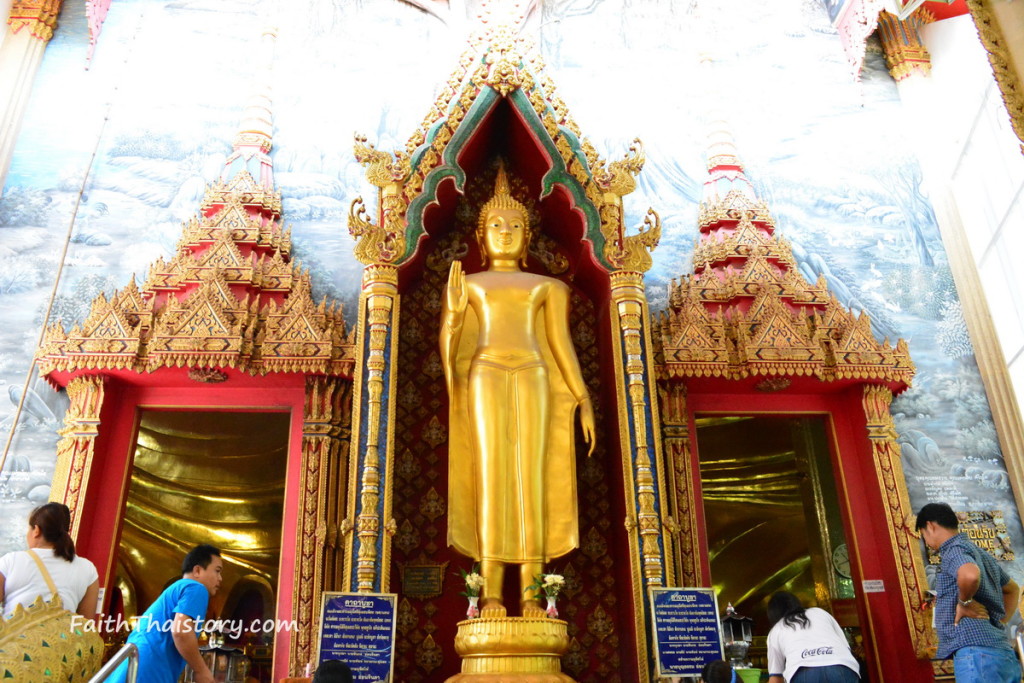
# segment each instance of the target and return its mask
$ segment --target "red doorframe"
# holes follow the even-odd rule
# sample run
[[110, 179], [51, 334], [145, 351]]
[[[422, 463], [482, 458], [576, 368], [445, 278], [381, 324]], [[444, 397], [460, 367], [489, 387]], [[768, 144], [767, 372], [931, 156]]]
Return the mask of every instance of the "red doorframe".
[[[300, 375], [232, 378], [230, 385], [198, 385], [194, 382], [173, 386], [152, 386], [127, 383], [112, 377], [106, 385], [92, 467], [88, 481], [83, 483], [82, 523], [76, 539], [77, 549], [96, 564], [102, 588], [113, 586], [130, 474], [141, 409], [252, 412], [287, 412], [291, 415], [281, 538], [281, 553], [278, 577], [276, 619], [291, 619], [300, 488], [302, 436], [305, 394], [305, 377]], [[287, 676], [291, 631], [282, 628], [275, 635], [273, 673], [275, 681]], [[103, 608], [110, 608], [109, 590]]]
[[[835, 473], [857, 595], [856, 601], [872, 681], [883, 683], [923, 683], [935, 680], [931, 661], [918, 659], [914, 652], [897, 570], [899, 559], [895, 554], [885, 511], [885, 501], [879, 485], [862, 402], [862, 386], [855, 385], [830, 394], [767, 394], [690, 392], [687, 399], [692, 443], [691, 469], [701, 544], [701, 575], [704, 585], [710, 586], [710, 571], [697, 450], [698, 445], [694, 420], [695, 414], [750, 415], [823, 415], [827, 417], [831, 457]], [[864, 580], [882, 580], [884, 592], [864, 593]]]

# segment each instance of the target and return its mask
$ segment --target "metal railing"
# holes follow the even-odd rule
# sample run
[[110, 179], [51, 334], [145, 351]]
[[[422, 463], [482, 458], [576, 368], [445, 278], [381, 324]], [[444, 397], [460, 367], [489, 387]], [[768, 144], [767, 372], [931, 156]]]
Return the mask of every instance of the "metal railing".
[[1020, 630], [1021, 628], [1019, 625], [1015, 638], [1017, 646], [1017, 655], [1021, 662], [1023, 669], [1024, 667], [1024, 630]]
[[127, 674], [124, 683], [136, 683], [137, 677], [139, 655], [137, 646], [131, 643], [127, 643], [90, 679], [89, 683], [102, 683], [107, 680], [122, 663], [128, 661]]

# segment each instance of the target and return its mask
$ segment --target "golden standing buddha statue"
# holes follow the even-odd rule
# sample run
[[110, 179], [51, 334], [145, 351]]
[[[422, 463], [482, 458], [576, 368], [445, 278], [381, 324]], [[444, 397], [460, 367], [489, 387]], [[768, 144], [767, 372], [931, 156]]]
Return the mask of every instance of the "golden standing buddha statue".
[[543, 617], [536, 593], [526, 590], [550, 559], [563, 555], [579, 545], [576, 499], [574, 437], [576, 408], [591, 455], [595, 444], [593, 407], [572, 344], [568, 323], [570, 287], [553, 278], [523, 271], [530, 238], [527, 209], [511, 195], [504, 168], [500, 166], [493, 197], [482, 207], [476, 235], [488, 267], [484, 272], [465, 275], [459, 260], [452, 263], [443, 303], [440, 347], [450, 401], [449, 499], [448, 542], [460, 552], [479, 561], [483, 578], [481, 617], [505, 617], [502, 593], [505, 564], [519, 564], [523, 617]]

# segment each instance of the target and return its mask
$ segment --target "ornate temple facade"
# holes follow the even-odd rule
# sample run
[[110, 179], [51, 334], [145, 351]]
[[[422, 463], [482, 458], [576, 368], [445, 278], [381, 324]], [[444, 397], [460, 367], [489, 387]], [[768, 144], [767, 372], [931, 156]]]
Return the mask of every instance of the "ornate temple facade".
[[[21, 411], [41, 416], [24, 434], [51, 433], [52, 471], [42, 484], [33, 457], [14, 458], [3, 489], [17, 512], [43, 496], [71, 507], [76, 544], [100, 571], [106, 613], [135, 616], [160, 593], [183, 549], [207, 541], [224, 549], [226, 591], [211, 606], [222, 618], [277, 619], [293, 626], [240, 639], [261, 682], [299, 675], [317, 661], [323, 592], [396, 595], [393, 681], [441, 681], [461, 671], [456, 632], [465, 609], [458, 572], [473, 566], [447, 543], [450, 424], [438, 339], [444, 290], [452, 262], [479, 273], [484, 252], [473, 231], [502, 164], [533, 228], [525, 270], [559, 280], [572, 292], [568, 328], [597, 417], [593, 458], [577, 447], [574, 480], [556, 482], [579, 501], [579, 548], [550, 564], [566, 581], [559, 605], [567, 640], [557, 665], [572, 681], [659, 681], [652, 590], [675, 587], [714, 587], [723, 613], [727, 602], [755, 619], [752, 659], [763, 664], [766, 598], [783, 588], [833, 612], [874, 680], [950, 680], [951, 663], [933, 659], [936, 644], [927, 592], [933, 559], [923, 552], [912, 519], [923, 501], [948, 499], [970, 524], [1001, 537], [989, 550], [1016, 573], [1014, 550], [1024, 539], [1015, 500], [1017, 467], [1000, 449], [1020, 426], [976, 367], [964, 320], [948, 313], [960, 304], [931, 210], [888, 212], [875, 190], [803, 203], [751, 180], [729, 123], [708, 115], [701, 175], [693, 177], [624, 127], [599, 133], [629, 151], [608, 160], [556, 92], [554, 71], [514, 25], [486, 15], [426, 113], [404, 145], [357, 135], [350, 160], [328, 174], [332, 149], [317, 139], [319, 159], [282, 158], [281, 144], [305, 107], [292, 107], [283, 121], [271, 95], [272, 76], [299, 48], [282, 49], [276, 28], [250, 43], [249, 100], [234, 135], [206, 145], [221, 150], [213, 182], [184, 184], [153, 201], [168, 173], [193, 173], [203, 156], [141, 133], [97, 138], [108, 168], [72, 190], [74, 219], [54, 289], [90, 263], [87, 248], [167, 244], [126, 259], [141, 277], [110, 267], [105, 283], [77, 280], [88, 301], [51, 296], [33, 352], [34, 373], [11, 398]], [[886, 63], [900, 80], [921, 71], [926, 55], [911, 49], [919, 24], [882, 16]], [[17, 221], [47, 221], [35, 195], [9, 182], [7, 214], [16, 247], [37, 234]], [[106, 216], [116, 206], [138, 206], [130, 236], [104, 245]], [[801, 221], [793, 205], [846, 227], [790, 233], [784, 227]], [[108, 6], [89, 2], [89, 44], [95, 46]], [[318, 50], [333, 26], [304, 27]], [[565, 64], [562, 39], [546, 44], [560, 67]], [[191, 214], [181, 223], [164, 220], [171, 205]], [[319, 222], [352, 239], [318, 238]], [[44, 387], [67, 399], [62, 411], [50, 406]], [[881, 255], [898, 251], [905, 266], [888, 265]], [[869, 267], [850, 256], [878, 250]], [[105, 31], [120, 31], [114, 5]], [[341, 186], [374, 190], [366, 200]], [[947, 405], [958, 423], [939, 420]]]

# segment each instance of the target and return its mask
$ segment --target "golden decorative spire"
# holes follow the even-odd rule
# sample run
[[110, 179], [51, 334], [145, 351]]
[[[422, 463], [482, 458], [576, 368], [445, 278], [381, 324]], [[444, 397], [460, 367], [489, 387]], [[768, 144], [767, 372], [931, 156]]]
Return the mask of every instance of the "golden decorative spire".
[[220, 177], [223, 182], [227, 182], [246, 171], [264, 190], [273, 190], [273, 165], [269, 154], [272, 148], [273, 125], [271, 76], [276, 42], [276, 28], [268, 27], [262, 33], [260, 50], [261, 58], [254, 71], [256, 75], [253, 86], [253, 92], [247, 104], [236, 135], [233, 141], [233, 152], [226, 161]]
[[710, 123], [707, 134], [708, 149], [706, 154], [708, 171], [718, 168], [729, 167], [742, 171], [743, 169], [729, 124], [722, 118], [717, 118]]
[[712, 116], [708, 126], [706, 158], [709, 175], [704, 185], [699, 210], [699, 224], [702, 231], [733, 211], [752, 211], [755, 218], [760, 220], [769, 234], [774, 231], [774, 224], [767, 205], [759, 199], [751, 183], [744, 173], [744, 167], [739, 155], [730, 126], [724, 117]]
[[247, 133], [264, 138], [269, 146], [273, 132], [272, 93], [269, 77], [271, 73], [276, 42], [276, 28], [269, 27], [264, 30], [261, 38], [262, 46], [262, 55], [264, 59], [257, 72], [266, 76], [266, 80], [257, 87], [258, 92], [254, 93], [248, 103], [241, 123], [239, 132], [234, 143], [236, 148], [247, 143], [243, 138]]
[[277, 371], [347, 376], [353, 371], [354, 347], [346, 332], [340, 304], [313, 301], [309, 274], [291, 259], [291, 234], [281, 223], [281, 194], [274, 189], [270, 156], [272, 123], [269, 77], [276, 31], [269, 29], [263, 32], [264, 81], [248, 105], [220, 179], [209, 186], [195, 216], [183, 224], [182, 237], [171, 260], [158, 259], [152, 264], [141, 292], [132, 281], [109, 300], [98, 296], [87, 319], [67, 332], [59, 321], [50, 326], [37, 357], [43, 376], [56, 372], [72, 373], [99, 368], [150, 372], [173, 367], [226, 369], [254, 375]]
[[908, 387], [915, 371], [904, 340], [878, 342], [872, 335], [867, 313], [856, 315], [838, 302], [821, 275], [813, 285], [800, 274], [789, 243], [777, 234], [769, 208], [757, 195], [746, 175], [727, 125], [716, 117], [710, 127], [707, 156], [709, 172], [699, 209], [699, 238], [693, 254], [693, 274], [674, 280], [669, 289], [669, 307], [657, 324], [664, 362], [660, 370], [663, 377], [720, 377], [732, 380], [751, 378], [780, 378], [779, 382], [759, 382], [756, 387], [764, 391], [786, 388], [794, 377], [812, 377], [822, 381], [874, 381], [887, 383], [894, 392]]

